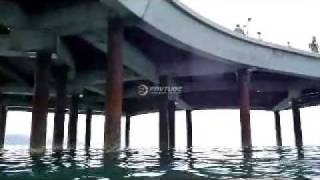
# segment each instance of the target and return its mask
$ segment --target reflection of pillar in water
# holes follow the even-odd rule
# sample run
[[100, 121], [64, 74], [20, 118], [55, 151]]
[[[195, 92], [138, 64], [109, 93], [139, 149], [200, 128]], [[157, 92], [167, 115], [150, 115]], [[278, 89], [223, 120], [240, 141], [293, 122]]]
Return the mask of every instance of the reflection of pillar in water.
[[194, 169], [194, 164], [193, 153], [192, 148], [189, 148], [187, 152], [186, 151], [187, 155], [187, 160], [189, 169]]
[[242, 152], [243, 152], [243, 158], [242, 165], [243, 163], [242, 168], [243, 170], [246, 175], [246, 177], [252, 177], [253, 167], [253, 158], [252, 158], [253, 156], [251, 147], [247, 148], [244, 148]]
[[168, 151], [160, 151], [159, 154], [159, 158], [160, 170], [169, 170], [170, 160], [170, 152]]

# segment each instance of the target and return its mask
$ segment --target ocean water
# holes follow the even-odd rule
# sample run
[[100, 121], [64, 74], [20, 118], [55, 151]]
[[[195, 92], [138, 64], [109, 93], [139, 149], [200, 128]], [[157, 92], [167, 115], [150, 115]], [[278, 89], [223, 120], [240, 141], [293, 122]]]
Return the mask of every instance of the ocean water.
[[45, 155], [39, 156], [30, 156], [28, 150], [15, 148], [2, 150], [0, 153], [0, 180], [61, 180], [120, 180], [125, 179], [140, 180], [146, 180], [150, 179], [159, 180], [167, 180], [234, 179], [320, 179], [320, 147], [311, 146], [299, 149], [292, 147], [272, 147], [256, 148], [244, 151], [240, 149], [225, 148], [199, 149], [195, 148], [187, 150], [173, 150], [166, 152], [161, 152], [156, 149], [128, 149], [115, 153], [106, 154], [100, 149], [65, 151], [58, 153], [48, 151]]

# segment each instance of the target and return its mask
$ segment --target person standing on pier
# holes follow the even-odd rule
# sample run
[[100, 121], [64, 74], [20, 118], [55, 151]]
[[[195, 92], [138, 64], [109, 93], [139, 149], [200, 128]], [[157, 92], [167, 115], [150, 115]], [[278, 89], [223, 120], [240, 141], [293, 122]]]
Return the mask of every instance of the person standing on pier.
[[243, 29], [241, 28], [239, 24], [237, 24], [235, 30], [234, 31], [243, 35], [245, 35], [245, 33]]
[[312, 41], [309, 45], [310, 50], [315, 53], [319, 53], [319, 45], [318, 44], [315, 36], [313, 36], [312, 39]]

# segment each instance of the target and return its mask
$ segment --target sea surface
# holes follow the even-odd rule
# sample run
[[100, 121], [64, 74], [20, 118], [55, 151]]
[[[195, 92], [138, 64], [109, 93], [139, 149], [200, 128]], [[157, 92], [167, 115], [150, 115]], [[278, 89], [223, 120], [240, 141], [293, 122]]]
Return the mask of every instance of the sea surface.
[[233, 179], [320, 179], [320, 147], [310, 146], [299, 149], [292, 147], [275, 147], [253, 148], [253, 151], [248, 150], [244, 151], [240, 149], [224, 148], [203, 149], [173, 150], [166, 152], [161, 152], [156, 149], [127, 149], [117, 153], [106, 154], [100, 149], [65, 151], [59, 153], [48, 150], [47, 154], [40, 156], [30, 156], [28, 149], [5, 149], [0, 152], [0, 180], [61, 180], [120, 180], [124, 179], [135, 180], [164, 180], [168, 180]]

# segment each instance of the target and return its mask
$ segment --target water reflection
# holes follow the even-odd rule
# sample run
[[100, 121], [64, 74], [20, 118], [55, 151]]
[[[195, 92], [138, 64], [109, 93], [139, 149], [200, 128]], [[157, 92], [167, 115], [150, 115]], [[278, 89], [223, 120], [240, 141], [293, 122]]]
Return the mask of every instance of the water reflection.
[[249, 148], [245, 148], [245, 150], [244, 148], [242, 152], [243, 154], [243, 158], [241, 168], [244, 172], [243, 176], [240, 178], [249, 178], [253, 176], [252, 173], [253, 175], [253, 165], [255, 160], [253, 158], [253, 150]]
[[30, 156], [27, 150], [16, 149], [0, 151], [0, 180], [13, 179], [61, 179], [80, 180], [84, 179], [101, 180], [106, 180], [106, 178], [113, 180], [130, 179], [193, 179], [220, 179], [243, 178], [280, 178], [278, 177], [293, 179], [316, 179], [320, 178], [320, 147], [314, 147], [293, 148], [289, 147], [267, 147], [265, 148], [254, 148], [251, 150], [246, 150], [226, 148], [219, 148], [207, 150], [194, 148], [191, 148], [185, 151], [172, 150], [161, 152], [156, 149], [129, 149], [116, 153], [111, 153], [105, 154], [103, 150], [99, 149], [53, 152], [48, 152], [42, 156]]

